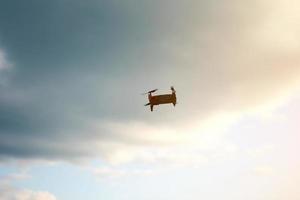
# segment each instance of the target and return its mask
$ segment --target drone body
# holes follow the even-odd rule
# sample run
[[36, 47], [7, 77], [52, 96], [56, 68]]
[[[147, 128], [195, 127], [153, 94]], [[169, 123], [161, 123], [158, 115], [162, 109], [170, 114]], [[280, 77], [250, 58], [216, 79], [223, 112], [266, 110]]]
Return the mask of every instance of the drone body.
[[153, 111], [153, 109], [154, 105], [167, 104], [173, 104], [175, 106], [177, 102], [176, 96], [176, 92], [174, 88], [175, 87], [171, 87], [171, 89], [172, 93], [170, 94], [157, 95], [153, 95], [151, 94], [157, 91], [157, 89], [149, 91], [148, 93], [148, 97], [149, 103], [145, 104], [145, 106], [151, 105], [150, 106], [151, 111]]

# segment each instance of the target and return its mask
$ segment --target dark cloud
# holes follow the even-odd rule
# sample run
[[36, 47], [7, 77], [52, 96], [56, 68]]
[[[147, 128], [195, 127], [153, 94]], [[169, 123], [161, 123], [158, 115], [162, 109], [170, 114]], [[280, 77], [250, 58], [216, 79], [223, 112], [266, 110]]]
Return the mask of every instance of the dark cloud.
[[[285, 49], [269, 47], [262, 40], [261, 22], [267, 20], [264, 7], [257, 1], [249, 3], [210, 1], [140, 1], [136, 0], [120, 1], [104, 1], [89, 0], [84, 2], [64, 0], [42, 1], [23, 1], [7, 0], [0, 3], [0, 47], [6, 52], [5, 63], [13, 65], [5, 75], [8, 79], [5, 84], [0, 84], [0, 158], [27, 158], [71, 160], [103, 154], [122, 145], [138, 145], [159, 142], [148, 135], [142, 138], [135, 133], [154, 127], [153, 131], [159, 131], [160, 127], [171, 127], [176, 129], [187, 122], [205, 119], [219, 112], [236, 112], [268, 102], [285, 91], [295, 86], [299, 76], [299, 60], [296, 54], [298, 48], [286, 46]], [[179, 106], [171, 112], [169, 107], [161, 107], [151, 114], [143, 105], [147, 99], [138, 93], [158, 87], [163, 87], [160, 92], [166, 92], [171, 84], [178, 90]], [[133, 126], [132, 133], [120, 129], [116, 132], [106, 126], [112, 123]], [[281, 67], [289, 62], [288, 71]], [[0, 78], [4, 75], [0, 70]], [[146, 123], [141, 127], [138, 123]]]

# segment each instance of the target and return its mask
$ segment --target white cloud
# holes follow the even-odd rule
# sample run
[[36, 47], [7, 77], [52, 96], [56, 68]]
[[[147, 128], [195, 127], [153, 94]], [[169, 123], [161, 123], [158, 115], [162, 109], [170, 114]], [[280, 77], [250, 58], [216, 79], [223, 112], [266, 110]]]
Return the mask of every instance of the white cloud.
[[8, 71], [12, 68], [12, 64], [9, 62], [8, 61], [6, 57], [5, 53], [3, 49], [0, 49], [0, 85], [5, 85], [7, 83], [8, 79], [7, 73], [4, 73]]
[[112, 137], [102, 140], [93, 140], [88, 142], [89, 146], [84, 147], [84, 144], [80, 145], [76, 145], [82, 148], [95, 147], [95, 152], [99, 152], [103, 159], [109, 163], [114, 165], [118, 165], [130, 162], [138, 162], [154, 164], [161, 163], [168, 165], [181, 165], [198, 166], [204, 164], [209, 159], [226, 159], [232, 156], [236, 151], [237, 147], [226, 139], [225, 133], [231, 125], [235, 123], [238, 118], [235, 114], [227, 114], [223, 113], [212, 117], [203, 121], [199, 120], [193, 121], [184, 125], [163, 126], [159, 125], [155, 126], [145, 123], [140, 122], [114, 123], [111, 122], [105, 123], [94, 122], [90, 125], [91, 129], [86, 132], [91, 132], [95, 137], [103, 131], [110, 133]]
[[19, 173], [9, 174], [4, 176], [0, 176], [0, 185], [5, 185], [10, 184], [15, 181], [23, 180], [28, 179], [31, 177], [26, 171], [23, 171]]
[[7, 61], [5, 53], [1, 48], [0, 50], [0, 70], [4, 70], [9, 68], [10, 66], [11, 68], [11, 64]]
[[299, 2], [292, 0], [282, 1], [284, 0], [274, 1], [266, 0], [262, 2], [267, 9], [265, 19], [261, 21], [260, 25], [257, 31], [258, 35], [257, 36], [260, 42], [266, 46], [270, 48], [274, 48], [274, 50], [278, 50], [278, 48], [285, 51], [298, 51], [300, 47], [300, 42], [298, 38], [300, 31], [298, 24], [300, 19], [300, 13]]
[[247, 150], [247, 154], [251, 156], [252, 158], [257, 159], [255, 158], [260, 158], [272, 155], [274, 153], [275, 147], [276, 146], [269, 144], [268, 144], [258, 147], [250, 149]]
[[150, 175], [154, 173], [153, 170], [147, 169], [126, 169], [122, 168], [110, 167], [106, 166], [108, 167], [100, 167], [92, 170], [93, 174], [96, 175], [97, 178], [123, 178], [129, 176], [146, 176]]
[[258, 166], [253, 169], [253, 171], [256, 175], [261, 176], [268, 176], [273, 175], [275, 171], [274, 168], [270, 167], [272, 166], [264, 165], [260, 165], [262, 166]]
[[3, 200], [56, 200], [56, 197], [52, 194], [48, 192], [44, 191], [34, 191], [26, 189], [19, 189], [11, 186], [5, 185], [1, 185], [0, 190], [0, 199]]
[[0, 177], [0, 199], [3, 200], [56, 200], [56, 197], [52, 194], [46, 191], [35, 191], [27, 189], [23, 189], [15, 187], [13, 185], [15, 181], [20, 181], [25, 180], [31, 178], [31, 176], [27, 173], [27, 169], [25, 170], [22, 169], [20, 172], [3, 176]]

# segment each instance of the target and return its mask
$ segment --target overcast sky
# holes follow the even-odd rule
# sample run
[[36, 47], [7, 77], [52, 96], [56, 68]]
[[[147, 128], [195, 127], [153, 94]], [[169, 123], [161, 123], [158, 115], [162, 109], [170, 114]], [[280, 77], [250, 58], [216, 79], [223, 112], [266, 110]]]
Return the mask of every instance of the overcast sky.
[[[209, 199], [261, 199], [268, 200], [299, 199], [300, 195], [294, 188], [300, 181], [300, 177], [296, 175], [295, 182], [291, 182], [292, 174], [298, 174], [299, 158], [289, 156], [299, 150], [299, 129], [295, 120], [299, 116], [300, 58], [300, 4], [294, 0], [215, 1], [143, 0], [91, 0], [83, 1], [75, 0], [29, 1], [1, 0], [0, 5], [0, 177], [0, 198], [5, 200], [106, 199]], [[178, 104], [175, 108], [171, 105], [154, 106], [154, 113], [144, 106], [148, 98], [139, 94], [158, 87], [157, 93], [169, 93], [171, 84], [177, 91]], [[256, 181], [263, 185], [252, 187]], [[281, 193], [276, 188], [286, 188]], [[272, 182], [283, 182], [279, 186]]]

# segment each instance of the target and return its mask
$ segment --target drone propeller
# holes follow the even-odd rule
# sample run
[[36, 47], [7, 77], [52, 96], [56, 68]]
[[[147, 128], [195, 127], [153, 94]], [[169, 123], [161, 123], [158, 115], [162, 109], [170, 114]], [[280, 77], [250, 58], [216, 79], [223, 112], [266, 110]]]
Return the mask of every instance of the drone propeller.
[[149, 94], [154, 92], [158, 90], [159, 89], [155, 89], [150, 91], [149, 91], [145, 93], [142, 93], [142, 95]]
[[172, 92], [176, 92], [176, 91], [172, 85], [171, 88]]

